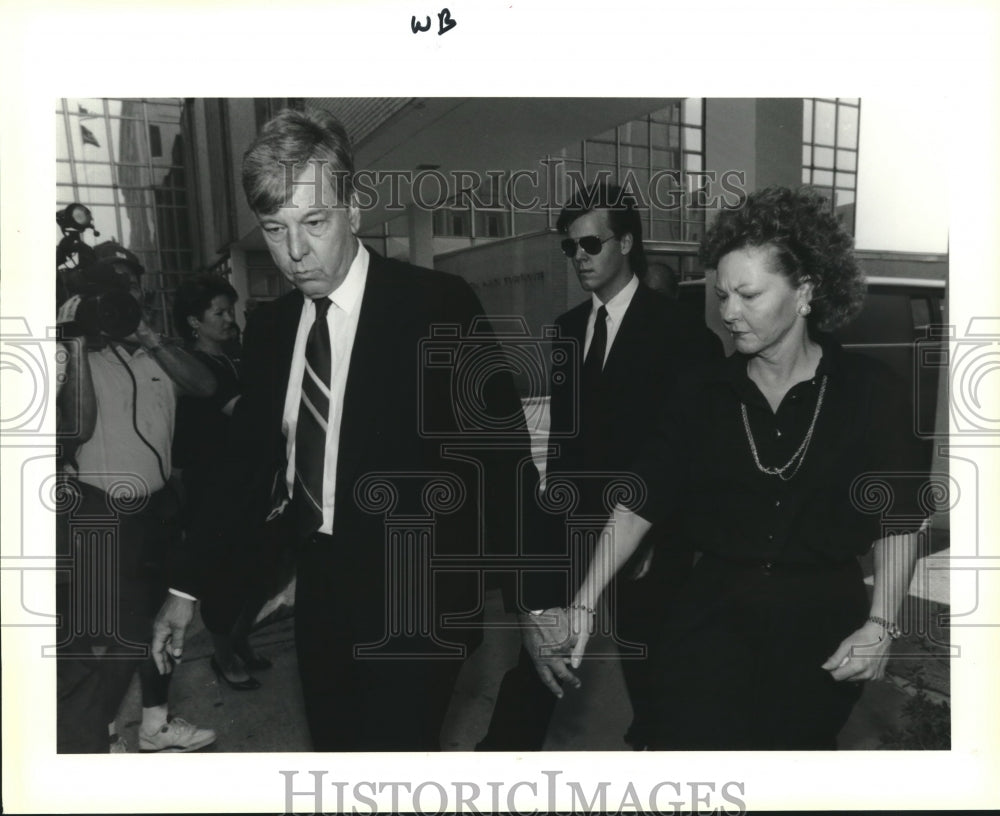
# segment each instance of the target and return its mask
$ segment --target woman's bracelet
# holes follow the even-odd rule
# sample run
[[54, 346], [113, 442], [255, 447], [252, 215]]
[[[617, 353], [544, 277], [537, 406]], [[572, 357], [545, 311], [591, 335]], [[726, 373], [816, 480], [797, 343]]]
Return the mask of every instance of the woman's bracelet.
[[591, 615], [597, 615], [594, 609], [590, 607], [583, 604], [577, 603], [573, 603], [566, 608], [569, 609], [576, 609], [580, 610], [585, 611]]

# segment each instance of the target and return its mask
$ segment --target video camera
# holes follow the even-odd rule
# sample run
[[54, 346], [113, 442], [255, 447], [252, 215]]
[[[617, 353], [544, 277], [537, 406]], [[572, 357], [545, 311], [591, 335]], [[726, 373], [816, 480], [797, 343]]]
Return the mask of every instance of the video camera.
[[82, 241], [81, 234], [91, 228], [97, 237], [101, 234], [94, 228], [90, 210], [81, 204], [75, 203], [57, 212], [56, 219], [63, 235], [57, 247], [56, 263], [59, 306], [70, 297], [78, 295], [81, 299], [72, 322], [62, 324], [63, 335], [96, 338], [102, 335], [117, 339], [126, 337], [135, 331], [142, 317], [141, 306], [130, 293], [131, 276], [143, 274], [144, 270], [136, 255], [112, 240], [91, 247]]

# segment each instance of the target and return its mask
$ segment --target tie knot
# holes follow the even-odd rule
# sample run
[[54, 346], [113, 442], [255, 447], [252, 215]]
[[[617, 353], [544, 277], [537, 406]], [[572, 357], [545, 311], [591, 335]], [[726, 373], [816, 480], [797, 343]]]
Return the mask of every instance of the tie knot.
[[596, 319], [600, 321], [605, 321], [608, 313], [605, 304], [599, 307], [596, 315]]
[[321, 297], [313, 299], [316, 310], [316, 319], [319, 320], [325, 319], [326, 314], [333, 302], [327, 297]]

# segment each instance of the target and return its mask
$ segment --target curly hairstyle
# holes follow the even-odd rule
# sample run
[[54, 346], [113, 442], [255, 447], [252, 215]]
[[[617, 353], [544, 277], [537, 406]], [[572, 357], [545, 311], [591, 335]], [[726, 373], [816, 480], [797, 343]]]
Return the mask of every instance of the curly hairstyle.
[[807, 278], [813, 285], [812, 310], [808, 316], [809, 326], [824, 331], [832, 331], [850, 322], [861, 311], [866, 289], [864, 277], [855, 257], [852, 238], [839, 223], [827, 200], [807, 187], [796, 191], [782, 187], [768, 187], [749, 195], [743, 207], [735, 210], [723, 210], [702, 239], [699, 255], [702, 264], [709, 269], [715, 269], [722, 258], [732, 251], [750, 247], [774, 246], [779, 269], [794, 288]]
[[238, 299], [237, 292], [225, 279], [217, 275], [207, 274], [200, 274], [184, 279], [175, 292], [173, 303], [173, 320], [178, 333], [189, 343], [194, 341], [193, 329], [186, 319], [191, 316], [201, 320], [210, 306], [213, 299], [218, 296], [227, 296], [234, 304]]

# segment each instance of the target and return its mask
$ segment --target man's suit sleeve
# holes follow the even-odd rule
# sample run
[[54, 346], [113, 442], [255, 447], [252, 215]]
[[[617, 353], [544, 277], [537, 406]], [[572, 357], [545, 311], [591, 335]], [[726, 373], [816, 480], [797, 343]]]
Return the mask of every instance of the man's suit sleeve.
[[[513, 555], [524, 551], [524, 538], [530, 534], [532, 523], [522, 514], [530, 514], [536, 503], [538, 473], [531, 459], [531, 443], [525, 422], [521, 398], [513, 378], [506, 368], [498, 366], [496, 372], [482, 380], [483, 392], [482, 397], [485, 413], [505, 426], [497, 444], [483, 455], [487, 488], [484, 509], [487, 553]], [[479, 300], [466, 281], [458, 279], [454, 300], [455, 308], [468, 332], [474, 324], [483, 330], [485, 313]], [[497, 344], [503, 350], [502, 340], [495, 335], [491, 326], [487, 335], [472, 341]], [[516, 422], [506, 423], [507, 418], [514, 418]]]
[[[273, 341], [272, 324], [265, 311], [258, 311], [248, 321], [242, 350], [241, 383], [241, 396], [236, 404], [230, 423], [227, 443], [237, 465], [231, 471], [232, 485], [227, 489], [218, 491], [214, 499], [219, 505], [217, 509], [221, 517], [230, 521], [230, 534], [237, 539], [249, 535], [263, 517], [260, 510], [266, 507], [266, 498], [270, 482], [267, 474], [274, 469], [266, 464], [264, 441], [267, 436], [260, 420], [266, 411], [268, 389], [264, 382], [266, 350]], [[172, 550], [167, 561], [168, 581], [171, 588], [198, 598], [203, 596], [211, 575], [218, 567], [219, 554], [203, 552], [204, 538], [185, 536]]]

